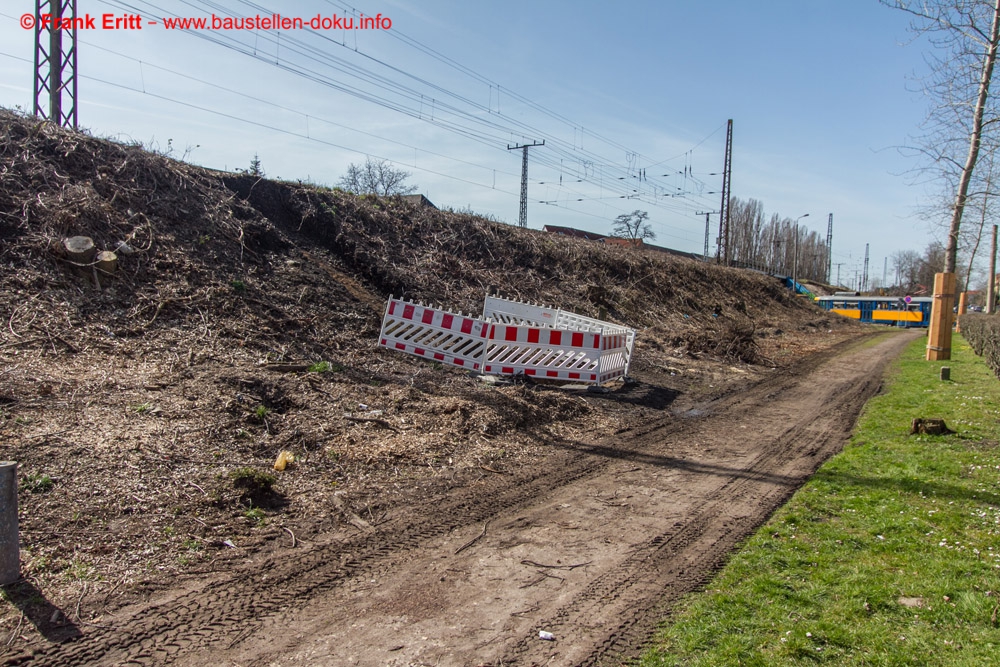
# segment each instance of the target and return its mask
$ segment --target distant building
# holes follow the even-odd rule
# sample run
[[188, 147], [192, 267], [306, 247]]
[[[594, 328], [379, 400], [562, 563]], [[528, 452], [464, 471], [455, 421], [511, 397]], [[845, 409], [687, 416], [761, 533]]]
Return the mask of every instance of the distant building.
[[543, 231], [554, 234], [568, 236], [581, 239], [595, 241], [599, 241], [608, 237], [603, 235], [573, 228], [550, 225], [544, 225]]
[[697, 260], [703, 260], [702, 255], [675, 250], [660, 246], [644, 243], [642, 239], [629, 239], [604, 235], [568, 227], [545, 225], [542, 230], [548, 233], [586, 240], [601, 242], [613, 245], [638, 247]]
[[438, 209], [428, 198], [421, 194], [411, 194], [409, 195], [401, 195], [401, 199], [412, 204], [422, 207]]
[[612, 237], [608, 236], [601, 239], [601, 242], [606, 244], [630, 247], [640, 247], [645, 245], [643, 239], [633, 239], [617, 237]]

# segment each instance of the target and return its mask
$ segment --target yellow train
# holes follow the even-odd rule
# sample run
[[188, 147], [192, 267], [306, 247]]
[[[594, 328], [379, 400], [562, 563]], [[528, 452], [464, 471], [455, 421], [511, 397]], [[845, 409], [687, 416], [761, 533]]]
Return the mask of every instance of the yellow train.
[[932, 297], [898, 297], [846, 296], [837, 295], [815, 297], [816, 302], [824, 309], [846, 317], [859, 320], [863, 322], [908, 327], [929, 327]]

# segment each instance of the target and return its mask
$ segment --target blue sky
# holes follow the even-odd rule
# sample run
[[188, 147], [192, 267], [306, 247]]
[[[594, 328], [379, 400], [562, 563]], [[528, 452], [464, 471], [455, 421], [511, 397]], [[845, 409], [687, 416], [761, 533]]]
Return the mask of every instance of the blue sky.
[[[704, 239], [704, 218], [696, 212], [718, 210], [726, 119], [734, 119], [733, 195], [762, 200], [766, 212], [796, 218], [825, 236], [828, 213], [834, 213], [834, 263], [841, 263], [844, 280], [862, 266], [865, 243], [871, 243], [871, 275], [880, 277], [883, 258], [900, 249], [922, 250], [936, 232], [914, 212], [928, 195], [905, 174], [916, 166], [896, 150], [915, 134], [927, 108], [914, 80], [924, 68], [921, 44], [908, 44], [907, 17], [872, 0], [848, 0], [836, 3], [806, 0], [614, 2], [466, 2], [383, 0], [254, 1], [261, 11], [240, 0], [79, 0], [80, 15], [124, 14], [126, 5], [140, 11], [145, 22], [162, 16], [207, 17], [215, 13], [350, 16], [351, 10], [392, 20], [391, 31], [299, 31], [283, 34], [224, 31], [194, 35], [147, 25], [141, 30], [80, 31], [80, 125], [95, 134], [151, 144], [196, 163], [219, 169], [246, 168], [257, 153], [268, 176], [334, 185], [350, 163], [363, 162], [367, 154], [389, 159], [413, 173], [410, 181], [439, 206], [466, 207], [517, 224], [520, 154], [505, 146], [547, 137], [547, 146], [531, 149], [528, 225], [561, 224], [607, 233], [616, 214], [637, 209], [647, 210], [660, 244], [700, 253]], [[34, 2], [5, 0], [0, 12], [0, 105], [31, 106], [33, 35], [19, 26], [20, 14], [33, 11]], [[360, 82], [325, 66], [327, 54], [384, 78], [381, 86]], [[449, 103], [465, 115], [451, 118], [471, 129], [460, 135], [440, 127]], [[317, 83], [315, 74], [333, 84], [355, 83], [378, 104]], [[417, 101], [402, 99], [385, 87], [403, 84], [419, 93]], [[206, 36], [236, 45], [250, 56], [211, 42]], [[452, 66], [425, 53], [427, 47], [452, 60]], [[313, 80], [283, 70], [309, 68]], [[383, 105], [408, 106], [410, 115]], [[316, 49], [307, 59], [295, 49]]]

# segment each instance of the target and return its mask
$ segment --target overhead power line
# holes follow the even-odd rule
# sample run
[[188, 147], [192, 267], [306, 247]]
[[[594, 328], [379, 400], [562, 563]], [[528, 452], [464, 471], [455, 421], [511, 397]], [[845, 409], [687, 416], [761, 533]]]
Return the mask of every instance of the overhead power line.
[[[195, 36], [237, 51], [335, 89], [412, 116], [500, 149], [507, 143], [504, 137], [496, 136], [495, 131], [505, 132], [514, 137], [527, 138], [540, 134], [552, 147], [554, 160], [560, 155], [584, 166], [575, 172], [589, 182], [614, 190], [611, 174], [586, 173], [588, 166], [596, 171], [611, 169], [623, 174], [634, 170], [636, 165], [628, 166], [614, 165], [606, 158], [581, 151], [556, 137], [508, 117], [502, 117], [502, 123], [488, 117], [492, 110], [463, 96], [431, 83], [361, 51], [351, 49], [352, 53], [430, 87], [431, 91], [445, 95], [472, 108], [464, 110], [438, 98], [428, 98], [424, 93], [308, 45], [301, 38], [282, 34], [280, 38], [280, 54], [297, 54], [318, 65], [329, 67], [374, 87], [389, 95], [363, 90], [356, 85], [331, 80], [313, 67], [277, 58], [273, 61], [263, 55], [259, 47], [261, 42], [273, 46], [277, 54], [279, 36], [263, 33], [257, 35], [253, 46], [241, 43], [229, 36], [195, 31]], [[198, 3], [186, 2], [189, 7], [205, 6], [220, 14], [231, 15], [232, 11], [217, 3], [203, 2]], [[139, 7], [124, 0], [103, 0], [110, 4], [139, 12]], [[260, 12], [272, 12], [265, 6], [243, 0], [242, 4]], [[338, 47], [350, 48], [324, 34], [318, 34], [318, 38]], [[163, 9], [146, 0], [136, 0], [167, 15]], [[567, 169], [570, 165], [548, 162], [548, 167]], [[639, 153], [630, 153], [637, 164], [641, 163]], [[395, 29], [388, 33], [394, 37], [402, 34]], [[486, 112], [487, 116], [475, 115], [471, 112]], [[493, 113], [494, 119], [502, 115]]]
[[[650, 168], [677, 158], [654, 162], [638, 153], [516, 93], [399, 31], [393, 30], [384, 33], [488, 86], [491, 100], [485, 104], [336, 40], [323, 33], [306, 31], [303, 36], [262, 32], [254, 34], [252, 44], [224, 31], [192, 31], [192, 35], [331, 89], [426, 122], [500, 151], [509, 141], [538, 136], [549, 148], [535, 160], [537, 165], [576, 182], [576, 188], [559, 183], [560, 190], [568, 193], [564, 202], [630, 199], [673, 213], [694, 211], [706, 207], [704, 182], [695, 177], [688, 163], [691, 151], [685, 153], [684, 171], [670, 170], [649, 174]], [[172, 75], [185, 77], [284, 111], [300, 114], [306, 121], [306, 133], [277, 129], [282, 132], [313, 141], [308, 122], [315, 120], [435, 156], [495, 172], [491, 167], [421, 148], [326, 119], [176, 71], [156, 66]], [[500, 103], [493, 105], [494, 89], [497, 97], [516, 102], [574, 130], [572, 143], [501, 112]], [[159, 12], [159, 18], [177, 16], [147, 0], [103, 0], [104, 4], [149, 16]], [[195, 10], [207, 9], [219, 16], [233, 16], [232, 4], [199, 0], [182, 2]], [[593, 151], [595, 142], [625, 153], [624, 163]], [[152, 95], [223, 117], [236, 116], [156, 94]], [[262, 13], [273, 13], [265, 6], [245, 0], [236, 3]], [[332, 45], [346, 50], [353, 61], [330, 53]], [[319, 139], [321, 143], [363, 154], [371, 153]], [[463, 182], [471, 181], [430, 169], [416, 168]], [[105, 84], [148, 93], [103, 79]], [[591, 138], [590, 148], [583, 149], [584, 135]], [[695, 149], [719, 131], [715, 131], [696, 144]], [[328, 46], [321, 48], [308, 40], [319, 41]], [[240, 119], [264, 127], [273, 125]], [[546, 204], [566, 207], [554, 200]], [[498, 170], [505, 175], [512, 175], [510, 170]]]

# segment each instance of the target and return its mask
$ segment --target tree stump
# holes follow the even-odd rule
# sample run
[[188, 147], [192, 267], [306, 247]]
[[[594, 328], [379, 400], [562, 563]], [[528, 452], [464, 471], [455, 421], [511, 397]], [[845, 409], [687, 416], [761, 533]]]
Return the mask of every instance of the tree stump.
[[944, 420], [939, 418], [914, 418], [912, 421], [910, 435], [920, 434], [935, 435], [948, 435], [956, 432], [947, 427]]
[[79, 266], [86, 266], [92, 263], [96, 254], [96, 248], [93, 241], [90, 237], [80, 236], [74, 236], [64, 240], [63, 245], [65, 249], [67, 258], [70, 262]]
[[116, 271], [118, 258], [115, 252], [107, 251], [102, 251], [96, 254], [96, 269], [103, 274], [108, 275], [113, 275]]

